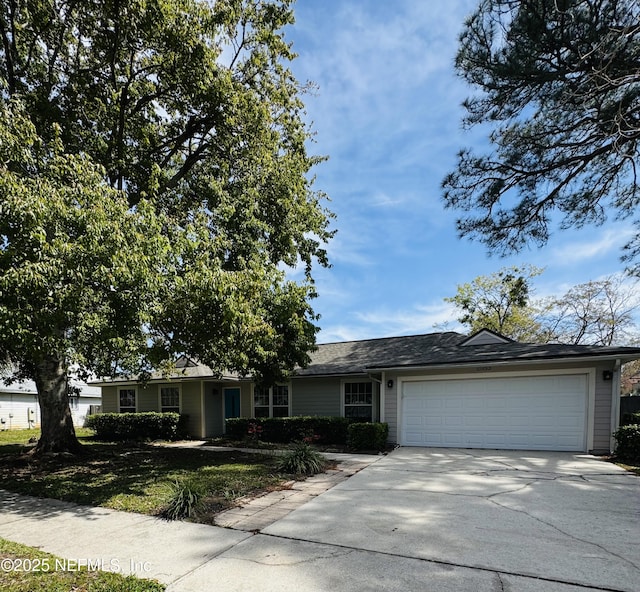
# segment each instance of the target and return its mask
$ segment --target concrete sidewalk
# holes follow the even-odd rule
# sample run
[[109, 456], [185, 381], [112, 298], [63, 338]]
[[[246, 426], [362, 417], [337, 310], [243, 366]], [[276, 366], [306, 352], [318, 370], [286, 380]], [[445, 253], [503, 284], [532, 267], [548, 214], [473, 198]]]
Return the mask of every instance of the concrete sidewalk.
[[[159, 581], [165, 584], [171, 584], [185, 577], [239, 543], [285, 516], [297, 508], [381, 458], [374, 455], [327, 453], [326, 457], [339, 463], [336, 468], [302, 481], [290, 481], [285, 489], [237, 500], [237, 506], [219, 514], [216, 518], [217, 527], [179, 521], [171, 522], [148, 516], [105, 508], [84, 506], [52, 499], [35, 498], [0, 490], [0, 537], [34, 547], [61, 557], [66, 561], [60, 568], [75, 569], [81, 565]], [[182, 447], [198, 447], [202, 449], [229, 450], [228, 448], [204, 446], [199, 441], [172, 445]], [[281, 454], [283, 451], [241, 450], [248, 452]]]
[[[217, 515], [214, 522], [217, 526], [236, 529], [254, 533], [267, 527], [317, 496], [345, 480], [383, 457], [382, 455], [322, 452], [323, 456], [337, 463], [336, 469], [329, 469], [324, 473], [313, 476], [301, 481], [291, 481], [282, 489], [259, 495], [246, 497], [236, 500], [236, 506]], [[235, 450], [247, 453], [262, 454], [278, 456], [285, 454], [288, 450], [277, 450], [214, 446], [208, 445], [203, 441], [181, 441], [173, 443], [162, 443], [157, 446], [180, 448], [196, 448], [200, 450], [219, 451]]]
[[100, 507], [87, 507], [55, 500], [34, 498], [0, 490], [0, 537], [16, 542], [35, 547], [81, 565], [98, 566], [105, 570], [152, 579], [169, 584], [190, 573], [250, 536], [250, 533], [204, 525], [181, 522], [170, 522], [139, 514], [122, 512]]
[[[353, 455], [340, 455], [347, 458], [342, 458], [336, 469], [330, 469], [323, 473], [310, 477], [303, 481], [292, 481], [288, 483], [286, 488], [268, 493], [255, 497], [242, 498], [237, 501], [237, 506], [218, 514], [215, 519], [215, 525], [251, 532], [257, 532], [283, 518], [291, 512], [310, 501], [315, 497], [330, 489], [381, 458], [377, 456]], [[335, 460], [337, 455], [327, 455], [326, 456]]]
[[[399, 449], [375, 462], [267, 527], [252, 531], [176, 522], [169, 523], [151, 517], [22, 496], [0, 491], [0, 537], [37, 547], [64, 558], [110, 570], [155, 579], [168, 585], [167, 592], [284, 592], [369, 591], [404, 592], [418, 590], [493, 592], [637, 592], [640, 575], [639, 478], [595, 457], [565, 453], [431, 449]], [[260, 497], [246, 503], [264, 503]]]

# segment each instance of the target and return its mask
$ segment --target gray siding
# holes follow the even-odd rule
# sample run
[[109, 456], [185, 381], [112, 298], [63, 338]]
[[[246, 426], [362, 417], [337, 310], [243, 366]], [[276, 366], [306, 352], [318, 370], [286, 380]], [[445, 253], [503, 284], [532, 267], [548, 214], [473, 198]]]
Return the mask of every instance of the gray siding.
[[[185, 382], [180, 383], [176, 382], [181, 388], [181, 413], [188, 415], [188, 431], [194, 437], [202, 437], [201, 416], [201, 410], [200, 381]], [[137, 391], [137, 412], [160, 412], [159, 386], [175, 383], [163, 382], [159, 384], [155, 383], [143, 387], [139, 385], [135, 387]], [[119, 412], [119, 405], [118, 388], [131, 388], [131, 386], [102, 386], [102, 411], [106, 413]]]
[[598, 453], [610, 453], [611, 423], [612, 389], [616, 383], [613, 380], [603, 381], [603, 371], [608, 370], [613, 372], [613, 365], [596, 367], [595, 388], [594, 438], [593, 447], [593, 452]]
[[384, 420], [389, 426], [388, 442], [396, 444], [398, 441], [398, 431], [397, 427], [398, 419], [397, 415], [398, 401], [398, 384], [397, 375], [393, 374], [386, 374], [385, 378], [385, 382], [389, 380], [393, 380], [393, 387], [389, 389], [386, 384], [381, 387], [385, 389], [384, 411], [385, 415]]
[[222, 390], [221, 385], [212, 383], [205, 383], [205, 437], [215, 437], [223, 435], [222, 394]]
[[155, 412], [159, 411], [158, 384], [149, 384], [144, 388], [137, 386], [137, 412]]
[[118, 405], [117, 386], [101, 386], [102, 398], [102, 411], [105, 413], [114, 413], [118, 412]]
[[252, 383], [248, 382], [244, 382], [237, 385], [241, 389], [240, 402], [240, 416], [245, 418], [252, 417], [253, 409], [252, 399], [253, 391]]
[[303, 379], [301, 378], [292, 380], [291, 407], [291, 413], [295, 416], [307, 415], [314, 416], [341, 416], [341, 383], [340, 378], [331, 378]]
[[194, 437], [203, 437], [202, 430], [202, 410], [201, 387], [201, 381], [194, 382], [184, 382], [182, 385], [182, 391], [181, 412], [188, 416], [187, 423], [188, 432]]

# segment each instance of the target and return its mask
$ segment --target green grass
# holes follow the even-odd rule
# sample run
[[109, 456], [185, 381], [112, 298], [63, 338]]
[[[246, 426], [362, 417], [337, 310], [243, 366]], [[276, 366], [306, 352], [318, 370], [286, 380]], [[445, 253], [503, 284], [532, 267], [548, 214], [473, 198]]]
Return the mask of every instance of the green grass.
[[0, 589], [5, 592], [162, 592], [166, 587], [155, 581], [126, 576], [113, 572], [71, 568], [53, 555], [0, 538]]
[[86, 445], [82, 454], [72, 457], [57, 455], [36, 459], [24, 453], [24, 444], [29, 440], [29, 431], [13, 432], [13, 440], [4, 431], [0, 451], [0, 481], [2, 488], [19, 493], [152, 515], [160, 515], [169, 502], [175, 482], [187, 481], [203, 492], [201, 509], [192, 519], [199, 522], [212, 523], [215, 513], [232, 505], [237, 497], [280, 487], [290, 477], [279, 472], [272, 456], [248, 454], [232, 450], [217, 452], [196, 449], [167, 448], [141, 444], [123, 444], [96, 442], [87, 435], [80, 439]]
[[[40, 429], [18, 429], [14, 430], [8, 430], [0, 431], [0, 445], [10, 445], [23, 446], [28, 444], [29, 439], [33, 437], [38, 438], [40, 437]], [[94, 434], [93, 430], [86, 428], [75, 428], [77, 437], [81, 440], [85, 440], [91, 438]]]

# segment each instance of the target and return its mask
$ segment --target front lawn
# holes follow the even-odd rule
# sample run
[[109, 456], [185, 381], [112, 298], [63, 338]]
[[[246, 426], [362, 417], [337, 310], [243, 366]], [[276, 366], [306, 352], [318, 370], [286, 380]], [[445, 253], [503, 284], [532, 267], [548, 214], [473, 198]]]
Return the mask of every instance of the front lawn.
[[143, 444], [123, 444], [96, 442], [86, 436], [80, 439], [86, 446], [84, 453], [76, 457], [57, 455], [36, 459], [21, 453], [30, 436], [37, 434], [36, 430], [1, 433], [0, 448], [0, 487], [14, 492], [158, 516], [167, 505], [171, 492], [171, 486], [178, 482], [188, 482], [204, 492], [203, 505], [194, 520], [205, 523], [212, 523], [214, 513], [233, 505], [238, 497], [280, 487], [292, 477], [277, 472], [273, 456], [249, 454], [231, 450], [216, 452], [197, 449], [167, 448]]
[[157, 582], [132, 576], [125, 576], [118, 573], [101, 571], [94, 569], [89, 570], [85, 568], [81, 570], [52, 555], [39, 550], [0, 538], [0, 589], [4, 592], [66, 592], [70, 591], [85, 592], [162, 592], [166, 587]]

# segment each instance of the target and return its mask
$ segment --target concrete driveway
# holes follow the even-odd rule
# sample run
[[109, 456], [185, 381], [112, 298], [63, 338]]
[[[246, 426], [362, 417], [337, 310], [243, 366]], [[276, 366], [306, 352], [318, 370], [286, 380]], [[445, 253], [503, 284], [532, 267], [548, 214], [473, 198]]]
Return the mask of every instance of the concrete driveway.
[[595, 590], [637, 592], [640, 585], [640, 480], [616, 466], [590, 456], [559, 453], [400, 448], [250, 538], [245, 539], [168, 588], [173, 592], [185, 590], [339, 590], [466, 591], [571, 592]]

